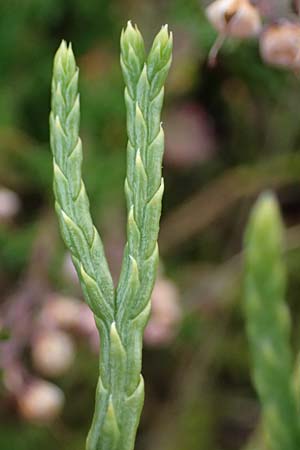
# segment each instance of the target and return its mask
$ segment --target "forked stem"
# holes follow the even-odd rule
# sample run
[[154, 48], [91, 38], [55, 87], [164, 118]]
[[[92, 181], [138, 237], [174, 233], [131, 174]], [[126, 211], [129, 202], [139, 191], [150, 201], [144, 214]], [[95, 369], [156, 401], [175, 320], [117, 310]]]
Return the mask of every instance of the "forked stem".
[[55, 55], [52, 88], [52, 110], [50, 116], [51, 144], [53, 159], [56, 208], [64, 241], [69, 249], [80, 280], [85, 298], [93, 312], [100, 335], [101, 353], [94, 418], [87, 440], [86, 450], [133, 450], [136, 434], [144, 399], [144, 388], [141, 369], [143, 332], [150, 313], [150, 299], [155, 279], [158, 260], [157, 237], [159, 229], [163, 183], [161, 172], [164, 138], [160, 117], [164, 94], [164, 85], [171, 62], [172, 36], [165, 25], [155, 38], [148, 56], [146, 57], [143, 39], [138, 29], [129, 22], [121, 37], [121, 65], [125, 82], [125, 98], [127, 113], [128, 144], [127, 149], [127, 170], [125, 189], [128, 210], [127, 233], [127, 243], [125, 248], [119, 285], [114, 289], [100, 238], [90, 216], [88, 199], [81, 176], [82, 147], [79, 135], [79, 122], [78, 71], [71, 47], [63, 42]]

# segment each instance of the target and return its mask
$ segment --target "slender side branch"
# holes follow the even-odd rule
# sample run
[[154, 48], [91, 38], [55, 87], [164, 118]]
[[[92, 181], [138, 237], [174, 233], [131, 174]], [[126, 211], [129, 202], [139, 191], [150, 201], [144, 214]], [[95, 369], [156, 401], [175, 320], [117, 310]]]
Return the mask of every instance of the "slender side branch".
[[[98, 233], [93, 224], [89, 210], [89, 202], [81, 176], [82, 146], [79, 134], [80, 111], [78, 89], [78, 71], [71, 46], [67, 47], [65, 42], [63, 41], [55, 56], [52, 85], [52, 110], [50, 116], [50, 134], [53, 157], [55, 206], [59, 221], [62, 235], [66, 245], [69, 249], [81, 283], [85, 298], [94, 314], [101, 336], [101, 350], [100, 369], [101, 377], [97, 386], [104, 387], [98, 396], [101, 400], [101, 409], [97, 415], [97, 424], [100, 429], [109, 421], [109, 415], [110, 409], [109, 404], [110, 368], [110, 328], [114, 320], [115, 310], [115, 296], [113, 284], [104, 253], [102, 243]], [[103, 442], [108, 441], [104, 432], [103, 434]], [[110, 448], [104, 445], [103, 449]]]
[[245, 309], [247, 330], [253, 365], [253, 380], [261, 401], [264, 424], [271, 450], [296, 450], [300, 448], [300, 437], [299, 422], [294, 389], [292, 380], [293, 368], [290, 344], [290, 321], [289, 312], [284, 300], [286, 279], [285, 269], [282, 257], [282, 225], [277, 202], [271, 194], [264, 194], [258, 201], [252, 212], [246, 235], [245, 244], [246, 271], [245, 290]]

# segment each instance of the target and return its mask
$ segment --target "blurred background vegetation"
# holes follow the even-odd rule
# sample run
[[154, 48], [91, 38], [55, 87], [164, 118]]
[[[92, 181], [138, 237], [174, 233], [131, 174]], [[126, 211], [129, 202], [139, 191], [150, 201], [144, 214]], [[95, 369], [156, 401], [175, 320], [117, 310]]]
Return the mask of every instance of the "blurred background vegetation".
[[[258, 193], [265, 188], [274, 188], [278, 194], [287, 226], [288, 297], [292, 310], [295, 349], [299, 349], [300, 227], [300, 136], [299, 118], [300, 80], [294, 73], [272, 68], [261, 60], [257, 40], [228, 39], [222, 48], [215, 67], [208, 66], [207, 57], [217, 35], [205, 17], [204, 8], [209, 2], [194, 0], [0, 0], [0, 323], [4, 340], [1, 345], [0, 418], [0, 450], [35, 450], [39, 449], [82, 450], [91, 419], [97, 372], [97, 348], [90, 318], [84, 323], [60, 324], [64, 338], [57, 331], [57, 319], [52, 327], [50, 317], [64, 315], [54, 309], [64, 304], [69, 318], [73, 307], [82, 307], [82, 296], [59, 234], [53, 206], [52, 169], [48, 135], [51, 72], [53, 56], [62, 38], [72, 42], [80, 70], [81, 109], [82, 117], [81, 134], [84, 146], [83, 170], [94, 218], [102, 234], [113, 274], [117, 280], [123, 247], [126, 212], [123, 191], [126, 139], [123, 83], [119, 66], [119, 38], [121, 29], [129, 18], [138, 24], [148, 44], [162, 24], [168, 23], [174, 34], [174, 61], [168, 82], [163, 118], [166, 135], [166, 153], [164, 162], [165, 192], [160, 238], [161, 266], [153, 301], [153, 317], [146, 332], [143, 370], [146, 381], [146, 399], [136, 450], [234, 450], [246, 447], [259, 425], [259, 405], [251, 384], [247, 343], [245, 337], [242, 300], [241, 259], [242, 236], [249, 210]], [[26, 400], [29, 387], [44, 380], [59, 388], [61, 413], [51, 410], [39, 414], [39, 405], [46, 401], [42, 394]], [[268, 15], [285, 14], [284, 3], [270, 0]], [[56, 354], [71, 363], [65, 370], [52, 371]], [[55, 331], [58, 343], [43, 347], [41, 340]]]

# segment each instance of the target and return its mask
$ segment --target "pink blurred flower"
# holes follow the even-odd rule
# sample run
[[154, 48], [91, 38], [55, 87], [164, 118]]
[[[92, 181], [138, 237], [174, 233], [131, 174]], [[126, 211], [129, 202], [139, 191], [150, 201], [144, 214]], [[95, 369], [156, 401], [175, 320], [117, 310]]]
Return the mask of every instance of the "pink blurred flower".
[[174, 338], [176, 334], [181, 317], [181, 309], [179, 305], [179, 294], [177, 288], [173, 282], [162, 278], [157, 280], [153, 292], [151, 301], [152, 303], [151, 316], [148, 324], [145, 330], [144, 339], [145, 343], [150, 346], [155, 346], [168, 345]]
[[20, 413], [23, 418], [29, 421], [41, 423], [46, 423], [56, 418], [60, 413], [64, 404], [64, 395], [60, 388], [52, 383], [38, 379], [31, 382], [24, 389], [22, 393], [20, 393], [17, 399], [18, 408]]
[[34, 367], [39, 373], [47, 377], [57, 377], [62, 375], [68, 371], [73, 363], [75, 356], [75, 347], [72, 338], [68, 333], [58, 330], [53, 330], [51, 331], [45, 331], [34, 337], [31, 348], [31, 354]]
[[279, 23], [275, 23], [268, 26], [262, 34], [260, 38], [260, 50], [262, 58], [266, 63], [288, 69], [300, 71], [300, 23], [284, 20]]
[[215, 136], [212, 124], [205, 110], [195, 102], [188, 102], [169, 111], [165, 121], [166, 139], [166, 151], [164, 160], [167, 164], [175, 167], [188, 168], [200, 163], [211, 158], [214, 154], [216, 147]]
[[80, 319], [80, 315], [82, 302], [76, 298], [70, 297], [55, 293], [48, 295], [44, 306], [41, 311], [39, 319], [42, 326], [48, 327], [56, 327], [64, 329], [75, 329]]
[[0, 222], [5, 222], [10, 220], [16, 216], [20, 210], [21, 206], [21, 203], [19, 198], [17, 194], [11, 190], [2, 187], [1, 189], [0, 187]]

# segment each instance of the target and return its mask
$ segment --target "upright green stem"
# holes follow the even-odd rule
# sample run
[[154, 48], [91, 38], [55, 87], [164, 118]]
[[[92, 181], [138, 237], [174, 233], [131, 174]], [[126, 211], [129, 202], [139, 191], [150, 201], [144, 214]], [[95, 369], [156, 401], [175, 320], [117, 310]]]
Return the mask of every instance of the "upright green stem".
[[126, 86], [125, 91], [128, 136], [127, 157], [127, 172], [125, 187], [128, 210], [127, 239], [118, 289], [114, 290], [100, 238], [92, 222], [89, 211], [89, 203], [81, 176], [82, 149], [79, 134], [79, 120], [78, 71], [71, 48], [62, 43], [55, 57], [52, 90], [52, 111], [50, 116], [51, 142], [54, 170], [54, 188], [56, 207], [63, 238], [70, 251], [79, 276], [85, 297], [94, 314], [101, 341], [99, 376], [94, 417], [87, 441], [87, 450], [132, 450], [144, 400], [144, 388], [141, 373], [142, 343], [143, 333], [150, 311], [150, 298], [155, 279], [158, 259], [157, 239], [163, 190], [161, 171], [164, 142], [164, 135], [161, 127], [160, 118], [164, 92], [164, 84], [171, 62], [172, 38], [165, 25], [156, 37], [147, 59], [141, 34], [129, 22], [121, 37], [121, 64]]
[[[150, 313], [150, 298], [155, 279], [158, 260], [157, 239], [163, 191], [163, 181], [161, 177], [161, 170], [164, 145], [164, 136], [161, 124], [160, 114], [163, 102], [164, 84], [171, 62], [172, 40], [165, 25], [155, 39], [147, 60], [145, 60], [144, 44], [140, 32], [129, 23], [121, 38], [121, 65], [126, 86], [125, 95], [127, 114], [128, 143], [127, 148], [127, 174], [125, 184], [125, 191], [128, 209], [127, 240], [116, 298], [116, 326], [124, 351], [124, 362], [122, 366], [122, 386], [117, 386], [117, 390], [123, 393], [123, 402], [131, 402], [132, 406], [123, 409], [120, 414], [122, 449], [129, 450], [133, 448], [133, 442], [127, 436], [134, 436], [143, 403], [143, 380], [140, 374], [143, 332]], [[130, 416], [129, 411], [136, 411]]]
[[284, 299], [285, 293], [286, 275], [282, 255], [282, 225], [277, 202], [271, 194], [264, 194], [258, 201], [254, 208], [250, 219], [245, 241], [246, 274], [245, 291], [245, 309], [247, 330], [253, 365], [253, 380], [261, 401], [264, 424], [268, 442], [272, 450], [298, 450], [300, 446], [300, 438], [299, 421], [295, 395], [293, 387], [293, 365], [290, 344], [290, 319], [288, 309]]

